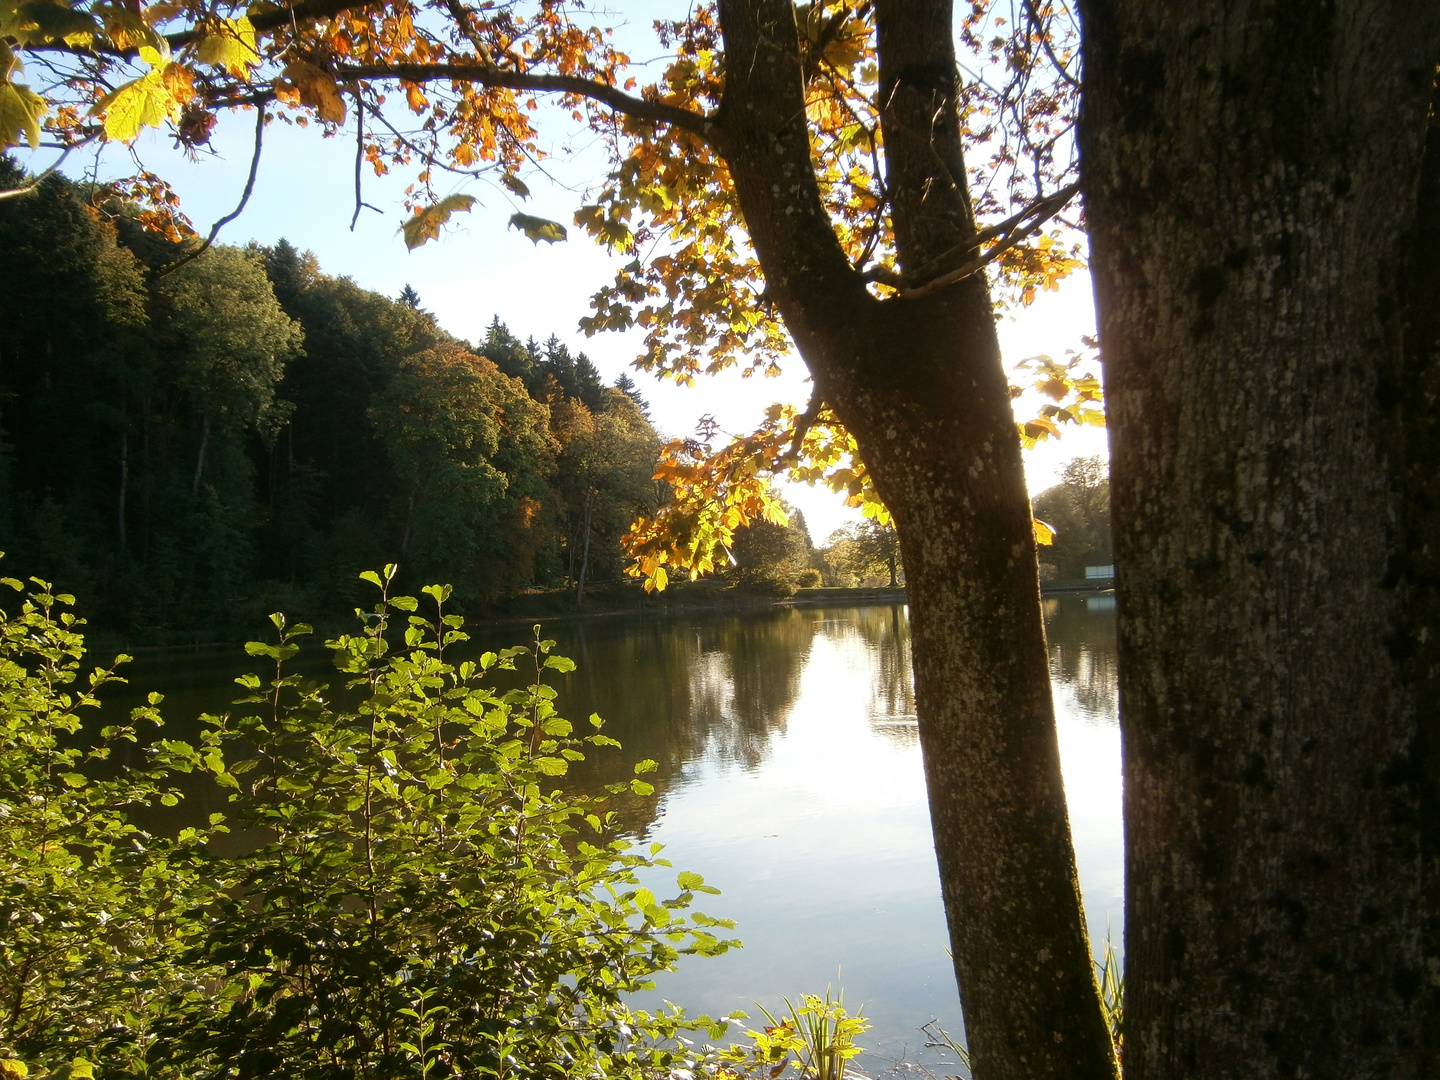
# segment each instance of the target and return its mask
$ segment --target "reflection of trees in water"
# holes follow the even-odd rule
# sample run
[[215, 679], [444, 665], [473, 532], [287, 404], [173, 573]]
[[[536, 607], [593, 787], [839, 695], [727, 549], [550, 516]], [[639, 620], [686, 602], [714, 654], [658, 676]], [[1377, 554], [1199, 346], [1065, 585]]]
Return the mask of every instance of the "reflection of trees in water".
[[625, 831], [643, 837], [655, 820], [658, 801], [678, 778], [685, 763], [708, 755], [750, 769], [763, 762], [771, 735], [782, 728], [798, 693], [800, 676], [813, 638], [811, 619], [791, 610], [739, 616], [668, 620], [586, 622], [555, 627], [557, 651], [576, 660], [578, 669], [562, 679], [558, 708], [578, 726], [594, 711], [606, 720], [605, 733], [621, 742], [623, 750], [597, 749], [574, 767], [566, 783], [575, 790], [594, 790], [604, 784], [630, 780], [634, 762], [648, 758], [657, 762], [657, 770], [644, 778], [657, 789], [651, 797], [624, 795], [610, 799]]
[[[560, 692], [557, 708], [584, 733], [591, 712], [606, 718], [605, 733], [622, 742], [622, 750], [594, 749], [560, 783], [572, 791], [599, 791], [605, 784], [630, 781], [635, 761], [656, 760], [658, 769], [644, 778], [656, 787], [653, 796], [620, 795], [608, 802], [625, 834], [643, 837], [655, 823], [660, 798], [681, 778], [685, 763], [706, 757], [752, 770], [766, 760], [773, 735], [782, 731], [798, 697], [801, 677], [817, 635], [828, 640], [851, 671], [865, 670], [870, 686], [866, 711], [873, 731], [899, 747], [912, 747], [917, 740], [909, 623], [902, 604], [825, 610], [805, 608], [687, 618], [583, 620], [544, 628], [558, 643], [555, 651], [577, 661], [576, 671], [554, 679]], [[1047, 599], [1046, 616], [1052, 677], [1070, 689], [1085, 713], [1098, 718], [1114, 717], [1116, 705], [1114, 620], [1086, 610], [1086, 598]], [[107, 688], [107, 712], [120, 717], [151, 688], [166, 693], [165, 713], [181, 737], [193, 737], [195, 712], [220, 710], [233, 695], [232, 676], [256, 667], [250, 657], [221, 653], [201, 656], [180, 654], [137, 662], [133, 685]], [[527, 640], [526, 627], [482, 628], [467, 648], [469, 655]], [[330, 682], [336, 698], [341, 681], [318, 651], [295, 664], [298, 672]], [[206, 788], [184, 812], [187, 825], [200, 810], [221, 809], [219, 793]], [[526, 679], [523, 659], [520, 672], [496, 679], [502, 690]]]
[[[720, 656], [728, 683], [728, 699], [722, 708], [708, 715], [700, 714], [692, 726], [693, 756], [709, 755], [753, 770], [766, 756], [771, 735], [784, 730], [786, 718], [798, 695], [801, 675], [814, 638], [813, 619], [794, 608], [755, 615], [728, 618], [711, 624], [710, 630], [702, 639], [707, 654]], [[692, 682], [713, 693], [714, 664], [697, 664]]]
[[871, 677], [871, 695], [870, 718], [872, 729], [892, 743], [908, 748], [918, 742], [918, 729], [914, 722], [915, 705], [911, 650], [910, 623], [902, 604], [856, 608], [852, 614], [854, 626], [868, 654]]
[[1044, 607], [1051, 678], [1071, 690], [1081, 709], [1091, 718], [1109, 720], [1117, 715], [1118, 703], [1116, 647], [1113, 609], [1093, 602], [1110, 598], [1106, 597], [1049, 597], [1044, 602]]

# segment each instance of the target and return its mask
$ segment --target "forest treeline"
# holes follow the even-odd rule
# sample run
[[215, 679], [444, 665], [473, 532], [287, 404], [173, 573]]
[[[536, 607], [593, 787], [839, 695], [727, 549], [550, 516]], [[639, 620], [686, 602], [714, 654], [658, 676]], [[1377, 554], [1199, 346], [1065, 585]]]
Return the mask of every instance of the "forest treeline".
[[[409, 287], [394, 300], [322, 271], [314, 256], [288, 245], [215, 248], [168, 274], [179, 249], [141, 226], [120, 205], [92, 207], [82, 186], [54, 175], [29, 196], [0, 204], [0, 533], [9, 573], [55, 580], [82, 597], [93, 622], [142, 634], [245, 625], [277, 607], [310, 617], [341, 613], [358, 601], [358, 569], [397, 561], [407, 582], [453, 581], [458, 604], [473, 611], [528, 587], [557, 587], [618, 577], [625, 564], [619, 541], [637, 512], [653, 510], [668, 492], [653, 476], [660, 440], [629, 377], [607, 386], [592, 362], [557, 339], [520, 341], [496, 318], [474, 346], [445, 332]], [[21, 179], [15, 165], [0, 160], [4, 187]]]

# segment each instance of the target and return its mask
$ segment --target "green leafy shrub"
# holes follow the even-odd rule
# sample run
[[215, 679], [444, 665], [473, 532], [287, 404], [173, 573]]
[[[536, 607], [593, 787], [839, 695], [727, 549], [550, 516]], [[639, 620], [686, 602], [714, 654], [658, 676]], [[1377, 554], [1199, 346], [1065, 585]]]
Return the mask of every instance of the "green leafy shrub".
[[[456, 663], [446, 654], [467, 639], [458, 617], [443, 613], [448, 587], [427, 587], [436, 615], [423, 618], [414, 599], [385, 595], [392, 568], [365, 576], [381, 589], [381, 600], [363, 616], [364, 631], [328, 642], [360, 705], [337, 711], [326, 691], [284, 671], [307, 628], [274, 617], [279, 642], [246, 646], [252, 655], [275, 661], [273, 677], [240, 679], [247, 692], [234, 716], [208, 718], [227, 760], [235, 824], [262, 842], [228, 865], [228, 892], [208, 910], [205, 938], [189, 959], [198, 968], [224, 972], [216, 987], [172, 999], [151, 1061], [217, 1076], [403, 1077], [629, 1075], [675, 1064], [681, 1016], [633, 1013], [622, 1000], [686, 953], [717, 954], [732, 945], [714, 932], [734, 924], [687, 910], [696, 892], [714, 893], [698, 874], [681, 873], [676, 896], [663, 901], [639, 884], [635, 872], [668, 862], [633, 852], [597, 801], [553, 789], [584, 748], [618, 745], [600, 733], [598, 716], [584, 737], [557, 713], [543, 673], [574, 668], [543, 640]], [[526, 684], [502, 693], [481, 684], [523, 661], [533, 672]], [[646, 760], [626, 787], [648, 794]], [[403, 646], [392, 649], [386, 632], [403, 616]]]
[[[125, 723], [82, 732], [82, 713], [98, 706], [97, 690], [119, 679], [116, 671], [129, 657], [81, 678], [82, 622], [67, 610], [74, 597], [56, 592], [44, 581], [32, 579], [33, 591], [14, 608], [0, 612], [0, 1004], [0, 1059], [26, 1059], [40, 1070], [79, 1077], [85, 1070], [75, 1056], [92, 1057], [101, 1043], [112, 1046], [109, 1062], [120, 1071], [140, 1068], [145, 1046], [153, 1037], [154, 1003], [192, 977], [181, 956], [201, 928], [192, 909], [213, 894], [201, 860], [202, 830], [186, 829], [174, 839], [152, 837], [134, 822], [134, 809], [179, 801], [173, 775], [207, 767], [203, 754], [185, 743], [159, 739], [121, 771], [108, 761], [116, 747], [136, 743], [143, 729], [160, 724], [156, 694]], [[4, 577], [0, 585], [23, 594], [22, 582]]]
[[[97, 1076], [370, 1078], [649, 1076], [702, 1065], [679, 1035], [702, 1027], [719, 1039], [725, 1024], [630, 1010], [623, 999], [686, 953], [717, 954], [735, 943], [717, 935], [734, 924], [688, 910], [697, 893], [715, 893], [698, 874], [679, 873], [675, 896], [661, 900], [636, 875], [667, 862], [632, 850], [599, 799], [560, 793], [556, 780], [590, 748], [612, 746], [595, 716], [583, 737], [557, 713], [545, 673], [572, 669], [537, 632], [531, 645], [455, 662], [453, 651], [466, 640], [458, 618], [443, 611], [449, 588], [427, 587], [435, 617], [424, 618], [414, 598], [388, 596], [391, 569], [364, 576], [382, 592], [357, 633], [329, 642], [354, 707], [338, 708], [328, 688], [309, 684], [285, 668], [309, 628], [272, 616], [279, 640], [246, 647], [275, 665], [271, 677], [244, 676], [235, 713], [210, 717], [198, 747], [159, 739], [122, 772], [106, 761], [115, 743], [137, 740], [137, 726], [159, 722], [157, 694], [124, 725], [83, 732], [77, 710], [96, 705], [95, 689], [117, 678], [112, 666], [74, 691], [84, 643], [65, 597], [42, 582], [13, 618], [0, 612], [0, 989], [0, 1064], [5, 1076], [81, 1077]], [[231, 817], [168, 839], [152, 838], [135, 824], [133, 810], [178, 802], [176, 771], [203, 771], [230, 792]], [[221, 859], [204, 842], [230, 824], [249, 851]], [[484, 685], [524, 663], [528, 676], [504, 691]], [[649, 793], [642, 761], [633, 780], [610, 789]]]

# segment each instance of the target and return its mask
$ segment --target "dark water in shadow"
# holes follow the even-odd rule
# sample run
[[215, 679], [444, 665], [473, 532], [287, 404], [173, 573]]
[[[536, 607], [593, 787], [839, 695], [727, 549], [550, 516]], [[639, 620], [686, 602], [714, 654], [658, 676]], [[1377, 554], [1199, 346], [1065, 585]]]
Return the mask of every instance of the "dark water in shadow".
[[[654, 995], [711, 1015], [742, 1009], [759, 1018], [754, 1000], [774, 1010], [781, 997], [836, 988], [875, 1025], [861, 1040], [870, 1050], [860, 1065], [872, 1074], [901, 1059], [938, 1063], [918, 1028], [934, 1017], [955, 1034], [963, 1027], [947, 947], [915, 725], [908, 618], [902, 606], [799, 608], [666, 619], [609, 619], [557, 624], [545, 632], [580, 666], [560, 683], [562, 713], [578, 721], [597, 711], [623, 747], [578, 765], [569, 782], [585, 790], [628, 777], [634, 760], [656, 760], [653, 797], [628, 797], [617, 809], [635, 838], [664, 844], [676, 870], [696, 870], [723, 892], [699, 905], [709, 914], [736, 918], [744, 948], [714, 959], [689, 958], [676, 973], [661, 977]], [[1072, 824], [1092, 939], [1103, 939], [1108, 921], [1118, 940], [1121, 910], [1121, 823], [1113, 613], [1107, 596], [1045, 600], [1051, 669]], [[172, 737], [191, 735], [199, 712], [225, 709], [233, 677], [256, 666], [237, 650], [146, 657], [129, 666], [133, 692], [160, 689]], [[523, 643], [526, 627], [504, 627], [475, 634], [477, 649]], [[225, 807], [215, 792], [196, 790], [188, 812], [196, 817]], [[308, 675], [338, 684], [319, 649], [300, 665]]]

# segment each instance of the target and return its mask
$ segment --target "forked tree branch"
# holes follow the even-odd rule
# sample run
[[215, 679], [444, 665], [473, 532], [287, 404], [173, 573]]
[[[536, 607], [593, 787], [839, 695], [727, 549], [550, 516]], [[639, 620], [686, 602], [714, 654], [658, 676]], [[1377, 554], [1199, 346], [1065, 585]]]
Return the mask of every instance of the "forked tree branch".
[[1063, 209], [1079, 190], [1078, 182], [1062, 188], [1054, 194], [1027, 207], [1005, 237], [982, 255], [951, 271], [913, 288], [902, 288], [900, 294], [903, 299], [918, 299], [931, 294], [974, 274], [1032, 234]]

